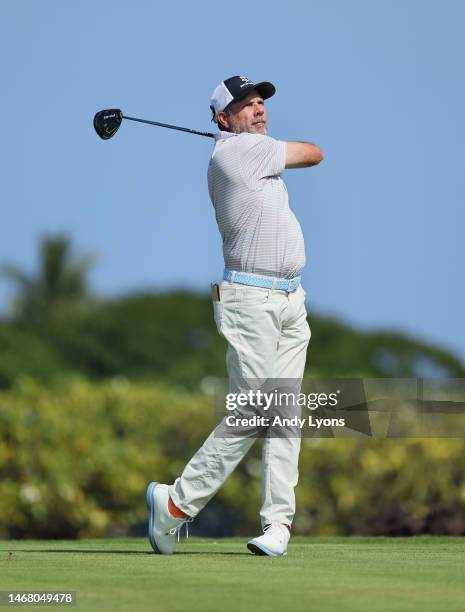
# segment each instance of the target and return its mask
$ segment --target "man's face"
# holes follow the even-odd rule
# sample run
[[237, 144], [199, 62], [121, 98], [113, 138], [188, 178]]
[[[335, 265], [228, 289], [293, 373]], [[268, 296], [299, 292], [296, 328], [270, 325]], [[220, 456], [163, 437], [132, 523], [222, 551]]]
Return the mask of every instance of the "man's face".
[[268, 118], [263, 99], [257, 91], [253, 90], [247, 96], [240, 100], [231, 104], [227, 112], [219, 113], [219, 118], [224, 125], [233, 133], [241, 133], [245, 132], [252, 133], [266, 134]]

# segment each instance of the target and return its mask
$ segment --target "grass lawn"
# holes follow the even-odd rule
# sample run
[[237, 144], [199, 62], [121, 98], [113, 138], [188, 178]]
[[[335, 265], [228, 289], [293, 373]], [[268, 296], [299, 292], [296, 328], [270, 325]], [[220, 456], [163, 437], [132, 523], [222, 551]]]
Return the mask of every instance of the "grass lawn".
[[415, 611], [448, 612], [465, 610], [465, 540], [461, 538], [434, 537], [398, 538], [322, 538], [292, 538], [287, 558], [254, 557], [245, 548], [246, 539], [204, 540], [193, 538], [179, 542], [175, 556], [167, 557], [152, 554], [146, 539], [128, 539], [64, 541], [0, 541], [0, 590], [71, 590], [77, 593], [77, 609], [89, 611], [222, 611], [333, 611], [374, 612]]

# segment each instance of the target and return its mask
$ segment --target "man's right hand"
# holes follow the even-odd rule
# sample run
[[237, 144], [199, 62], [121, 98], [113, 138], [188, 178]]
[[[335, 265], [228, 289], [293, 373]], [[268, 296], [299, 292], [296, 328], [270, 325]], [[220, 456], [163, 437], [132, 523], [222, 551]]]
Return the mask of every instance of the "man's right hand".
[[310, 167], [321, 162], [324, 158], [323, 153], [319, 147], [311, 143], [303, 142], [286, 142], [286, 169]]

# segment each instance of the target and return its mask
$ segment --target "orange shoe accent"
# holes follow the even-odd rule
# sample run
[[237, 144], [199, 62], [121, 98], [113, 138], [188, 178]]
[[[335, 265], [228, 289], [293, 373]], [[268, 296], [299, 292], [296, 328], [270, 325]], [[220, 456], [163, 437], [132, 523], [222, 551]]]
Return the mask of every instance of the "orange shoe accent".
[[170, 497], [168, 499], [168, 509], [171, 515], [174, 517], [179, 519], [190, 518], [189, 515], [188, 515], [178, 508], [172, 501]]

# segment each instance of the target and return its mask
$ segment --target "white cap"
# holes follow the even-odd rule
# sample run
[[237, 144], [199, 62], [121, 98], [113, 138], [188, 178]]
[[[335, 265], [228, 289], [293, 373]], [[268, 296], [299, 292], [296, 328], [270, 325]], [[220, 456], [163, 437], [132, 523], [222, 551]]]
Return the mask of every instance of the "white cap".
[[251, 91], [255, 89], [265, 99], [272, 97], [276, 91], [274, 85], [269, 82], [261, 82], [256, 84], [246, 77], [242, 76], [233, 76], [220, 83], [215, 89], [212, 94], [210, 107], [212, 111], [213, 116], [212, 120], [217, 122], [218, 113], [223, 111], [231, 102], [238, 100], [244, 97]]

